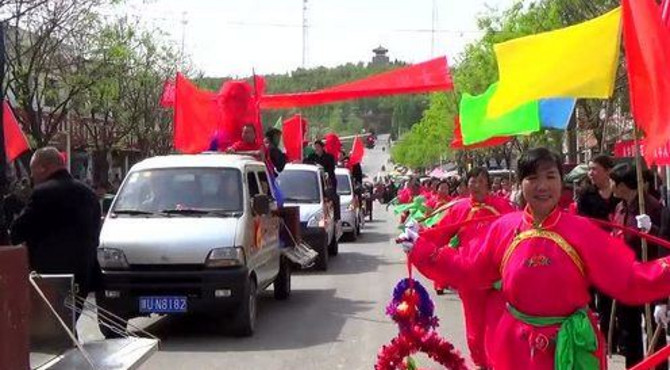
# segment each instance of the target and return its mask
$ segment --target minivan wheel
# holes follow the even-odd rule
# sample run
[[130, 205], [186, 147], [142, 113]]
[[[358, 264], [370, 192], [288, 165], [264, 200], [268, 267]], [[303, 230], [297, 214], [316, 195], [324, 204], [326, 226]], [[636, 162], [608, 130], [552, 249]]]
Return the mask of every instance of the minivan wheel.
[[330, 244], [328, 246], [328, 253], [330, 256], [334, 256], [338, 255], [339, 251], [339, 243], [336, 235], [333, 235], [333, 237]]
[[280, 300], [285, 300], [289, 298], [291, 293], [291, 281], [292, 269], [290, 261], [282, 257], [280, 261], [280, 267], [279, 272], [273, 284], [274, 286], [274, 295], [275, 299]]
[[328, 262], [329, 256], [328, 247], [329, 246], [324, 243], [321, 247], [318, 252], [318, 256], [316, 259], [315, 264], [315, 268], [319, 271], [327, 271], [328, 267]]
[[234, 335], [241, 337], [248, 337], [253, 335], [255, 330], [257, 310], [257, 288], [255, 280], [251, 277], [250, 278], [248, 284], [245, 290], [244, 289], [245, 296], [242, 300], [235, 319], [235, 326]]

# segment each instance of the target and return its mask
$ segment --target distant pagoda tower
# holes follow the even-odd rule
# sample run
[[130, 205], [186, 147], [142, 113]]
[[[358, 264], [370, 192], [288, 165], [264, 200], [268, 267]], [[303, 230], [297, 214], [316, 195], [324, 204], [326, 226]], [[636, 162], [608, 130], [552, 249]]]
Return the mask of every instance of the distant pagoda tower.
[[375, 65], [384, 65], [389, 64], [389, 58], [386, 54], [388, 53], [388, 49], [387, 49], [380, 45], [381, 46], [379, 46], [373, 50], [374, 55], [372, 59], [372, 64]]

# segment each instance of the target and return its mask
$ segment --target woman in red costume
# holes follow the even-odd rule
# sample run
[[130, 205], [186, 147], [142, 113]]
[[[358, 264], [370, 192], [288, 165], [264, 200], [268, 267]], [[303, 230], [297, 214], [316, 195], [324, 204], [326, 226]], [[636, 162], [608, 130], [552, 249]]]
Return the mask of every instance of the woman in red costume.
[[436, 192], [431, 198], [426, 201], [426, 205], [429, 209], [434, 210], [438, 209], [439, 207], [443, 206], [448, 203], [451, 199], [449, 192], [449, 186], [448, 182], [444, 181], [440, 181], [436, 188]]
[[531, 149], [520, 157], [518, 169], [523, 195], [528, 205], [524, 211], [507, 214], [495, 221], [489, 228], [483, 244], [476, 255], [468, 256], [450, 248], [437, 249], [429, 244], [417, 241], [410, 255], [411, 260], [418, 266], [427, 264], [440, 266], [443, 280], [462, 289], [481, 289], [500, 283], [505, 307], [491, 340], [489, 359], [491, 367], [497, 370], [552, 369], [605, 369], [604, 341], [596, 327], [594, 316], [587, 306], [590, 299], [589, 288], [594, 286], [608, 295], [629, 305], [637, 305], [670, 296], [670, 260], [664, 258], [646, 263], [636, 262], [634, 252], [619, 239], [613, 237], [586, 219], [563, 212], [557, 207], [562, 185], [561, 161], [557, 155], [544, 148]]
[[[453, 201], [448, 205], [444, 216], [437, 225], [437, 230], [433, 234], [450, 235], [439, 232], [441, 226], [459, 224], [472, 220], [487, 219], [468, 224], [458, 229], [449, 240], [440, 240], [440, 236], [436, 238], [428, 237], [422, 240], [432, 239], [433, 245], [428, 247], [434, 250], [436, 245], [453, 249], [466, 258], [476, 255], [482, 245], [484, 237], [493, 217], [515, 211], [512, 205], [507, 201], [491, 194], [490, 189], [490, 177], [487, 169], [479, 167], [472, 170], [468, 175], [467, 182], [470, 196]], [[474, 363], [481, 368], [486, 368], [488, 364], [485, 348], [485, 339], [487, 310], [489, 297], [493, 294], [499, 294], [490, 286], [484, 289], [477, 288], [471, 289], [465, 287], [458, 290], [463, 306], [468, 347]], [[422, 273], [435, 281], [435, 288], [439, 291], [450, 282], [441, 281], [442, 267], [428, 262], [416, 265]]]

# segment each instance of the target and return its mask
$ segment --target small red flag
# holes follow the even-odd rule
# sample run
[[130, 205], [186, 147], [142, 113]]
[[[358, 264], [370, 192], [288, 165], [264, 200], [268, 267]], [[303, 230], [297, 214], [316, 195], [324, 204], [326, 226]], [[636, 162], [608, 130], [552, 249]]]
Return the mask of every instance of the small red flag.
[[349, 162], [351, 166], [361, 163], [365, 153], [365, 148], [363, 143], [359, 136], [355, 136], [352, 146], [352, 149], [350, 153], [350, 158]]
[[334, 133], [329, 133], [324, 136], [325, 145], [324, 146], [324, 151], [332, 155], [336, 159], [334, 160], [338, 162], [341, 152], [342, 145], [338, 135]]
[[161, 96], [160, 105], [165, 108], [173, 107], [175, 103], [176, 86], [174, 81], [166, 80], [163, 86], [163, 90]]
[[4, 100], [3, 105], [3, 123], [5, 147], [8, 162], [9, 161], [13, 161], [26, 151], [30, 149], [28, 142], [18, 123], [8, 102]]
[[291, 162], [294, 161], [301, 161], [303, 158], [303, 139], [307, 121], [303, 119], [300, 115], [294, 115], [294, 116], [284, 121], [283, 120], [282, 133], [282, 138], [286, 154], [287, 160]]
[[464, 145], [462, 135], [460, 124], [460, 117], [456, 115], [454, 122], [454, 129], [452, 141], [450, 145], [452, 149], [461, 150], [468, 150], [496, 146], [504, 144], [511, 140], [511, 137], [494, 137], [482, 142], [467, 146]]
[[663, 146], [670, 138], [670, 90], [670, 28], [664, 26], [661, 21], [661, 10], [654, 0], [623, 0], [623, 34], [627, 69], [630, 87], [630, 95], [631, 109], [635, 122], [646, 135], [647, 141], [644, 155], [647, 162], [652, 164], [655, 150]]

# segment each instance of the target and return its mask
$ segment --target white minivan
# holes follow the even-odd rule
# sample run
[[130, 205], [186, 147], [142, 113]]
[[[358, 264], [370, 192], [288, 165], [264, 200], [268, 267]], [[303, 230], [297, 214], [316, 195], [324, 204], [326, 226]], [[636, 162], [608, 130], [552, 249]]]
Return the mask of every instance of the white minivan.
[[280, 188], [284, 198], [285, 206], [294, 206], [299, 207], [300, 213], [301, 235], [303, 240], [314, 250], [319, 254], [315, 263], [317, 270], [327, 271], [329, 256], [338, 255], [338, 240], [341, 235], [341, 229], [334, 217], [334, 203], [332, 199], [335, 190], [331, 186], [327, 175], [321, 166], [306, 164], [287, 164], [277, 179]]
[[[286, 299], [290, 294], [291, 273], [290, 264], [281, 254], [279, 246], [279, 219], [275, 200], [265, 164], [247, 156], [216, 154], [195, 155], [173, 155], [147, 159], [133, 166], [124, 181], [106, 217], [101, 233], [98, 257], [103, 274], [103, 288], [96, 295], [98, 305], [125, 319], [143, 315], [201, 313], [232, 318], [237, 335], [252, 335], [255, 327], [257, 293], [273, 284], [276, 299]], [[106, 337], [115, 335], [101, 322], [101, 330]]]

